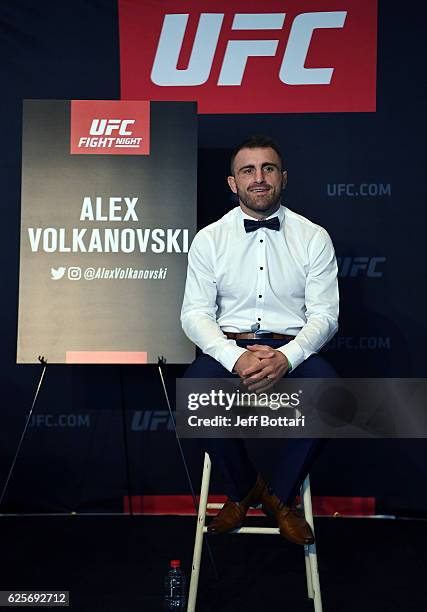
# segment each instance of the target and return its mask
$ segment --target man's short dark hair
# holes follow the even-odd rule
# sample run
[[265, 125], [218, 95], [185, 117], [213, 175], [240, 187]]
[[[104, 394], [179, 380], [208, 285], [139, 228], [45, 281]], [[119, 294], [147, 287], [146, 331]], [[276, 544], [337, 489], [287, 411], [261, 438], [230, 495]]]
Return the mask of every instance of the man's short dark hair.
[[258, 148], [272, 148], [276, 152], [279, 157], [283, 170], [284, 166], [284, 161], [282, 155], [278, 146], [275, 141], [268, 137], [261, 135], [253, 135], [244, 141], [235, 148], [232, 153], [230, 162], [230, 166], [231, 174], [234, 175], [234, 162], [236, 157], [240, 150], [247, 148], [251, 149]]

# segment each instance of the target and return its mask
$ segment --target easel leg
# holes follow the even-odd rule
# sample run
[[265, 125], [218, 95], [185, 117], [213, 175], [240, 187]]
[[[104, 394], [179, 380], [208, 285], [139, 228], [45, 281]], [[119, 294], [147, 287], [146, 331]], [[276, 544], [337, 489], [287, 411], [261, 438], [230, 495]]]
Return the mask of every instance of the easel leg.
[[123, 366], [119, 364], [120, 395], [121, 399], [122, 422], [123, 440], [124, 446], [125, 460], [125, 464], [127, 483], [127, 492], [129, 512], [130, 516], [133, 516], [133, 503], [132, 488], [130, 472], [129, 452], [128, 443], [128, 434], [126, 414], [126, 410], [124, 390], [123, 371]]
[[28, 427], [30, 421], [32, 416], [35, 405], [40, 391], [47, 367], [47, 362], [43, 356], [39, 356], [38, 359], [42, 366], [42, 370], [36, 390], [31, 407], [26, 420], [23, 431], [14, 456], [11, 466], [2, 491], [0, 498], [0, 507], [1, 507], [7, 491], [8, 486], [12, 476], [14, 468], [22, 446]]
[[[176, 429], [176, 425], [168, 395], [161, 365], [166, 363], [166, 361], [163, 357], [159, 357], [158, 362], [158, 369], [169, 412], [170, 417], [173, 424], [176, 439], [179, 450], [189, 486], [193, 501], [193, 502], [197, 516], [199, 512], [199, 506], [190, 475], [184, 453], [182, 447], [181, 442]], [[219, 576], [216, 566], [211, 547], [208, 541], [206, 539], [206, 547], [211, 563], [215, 578], [218, 580]]]

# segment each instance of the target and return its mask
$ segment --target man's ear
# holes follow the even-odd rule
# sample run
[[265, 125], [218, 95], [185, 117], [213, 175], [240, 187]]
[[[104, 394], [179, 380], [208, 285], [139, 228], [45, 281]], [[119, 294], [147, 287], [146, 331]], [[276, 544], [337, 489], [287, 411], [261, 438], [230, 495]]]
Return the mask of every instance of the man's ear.
[[288, 176], [287, 172], [286, 170], [282, 172], [283, 181], [282, 184], [282, 190], [284, 190], [287, 184]]
[[227, 179], [229, 186], [233, 193], [237, 194], [237, 187], [236, 182], [234, 176], [229, 176]]

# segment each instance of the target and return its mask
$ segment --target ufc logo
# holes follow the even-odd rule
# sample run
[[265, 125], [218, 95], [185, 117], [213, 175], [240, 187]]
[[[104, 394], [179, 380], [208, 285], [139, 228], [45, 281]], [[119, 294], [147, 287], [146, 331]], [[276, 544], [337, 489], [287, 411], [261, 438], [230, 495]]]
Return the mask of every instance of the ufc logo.
[[340, 0], [340, 4], [326, 0], [250, 0], [170, 0], [160, 2], [134, 2], [119, 0], [121, 97], [126, 100], [197, 101], [199, 114], [229, 113], [373, 112], [376, 105], [376, 70], [377, 0]]
[[115, 100], [71, 100], [70, 154], [143, 155], [150, 155], [150, 101]]
[[383, 264], [387, 261], [385, 257], [337, 257], [337, 262], [339, 271], [337, 275], [341, 278], [347, 277], [354, 278], [364, 275], [370, 278], [379, 278], [383, 277], [383, 270], [377, 268], [378, 264]]
[[134, 412], [131, 427], [131, 431], [150, 431], [169, 430], [173, 430], [173, 423], [169, 414], [168, 411], [160, 410], [144, 410], [146, 411], [138, 410]]
[[93, 119], [91, 125], [89, 134], [92, 136], [100, 136], [104, 135], [109, 136], [116, 132], [121, 136], [127, 136], [132, 135], [132, 131], [127, 131], [128, 126], [135, 123], [135, 119], [126, 119], [122, 120], [118, 119]]
[[[152, 82], [160, 86], [199, 86], [205, 83], [209, 78], [225, 14], [201, 13], [187, 69], [176, 69], [186, 30], [189, 14], [169, 14], [165, 16], [151, 75]], [[348, 11], [302, 13], [297, 15], [293, 21], [278, 76], [281, 82], [289, 85], [330, 84], [334, 68], [306, 68], [305, 64], [314, 30], [325, 28], [343, 28]], [[217, 84], [221, 86], [241, 85], [247, 62], [250, 57], [272, 57], [276, 55], [279, 39], [275, 38], [270, 40], [232, 40], [228, 41]], [[232, 30], [282, 30], [287, 13], [236, 13], [233, 20]]]

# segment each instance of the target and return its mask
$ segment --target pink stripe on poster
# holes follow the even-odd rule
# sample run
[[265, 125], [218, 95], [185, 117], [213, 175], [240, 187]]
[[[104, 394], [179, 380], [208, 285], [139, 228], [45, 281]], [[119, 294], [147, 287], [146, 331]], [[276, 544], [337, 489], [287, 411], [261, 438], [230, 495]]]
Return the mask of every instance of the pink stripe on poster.
[[112, 351], [67, 351], [65, 363], [76, 364], [146, 364], [148, 360], [147, 352]]

